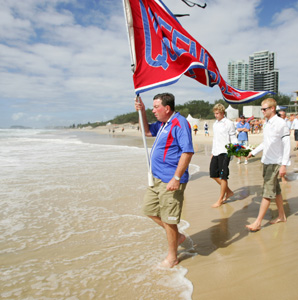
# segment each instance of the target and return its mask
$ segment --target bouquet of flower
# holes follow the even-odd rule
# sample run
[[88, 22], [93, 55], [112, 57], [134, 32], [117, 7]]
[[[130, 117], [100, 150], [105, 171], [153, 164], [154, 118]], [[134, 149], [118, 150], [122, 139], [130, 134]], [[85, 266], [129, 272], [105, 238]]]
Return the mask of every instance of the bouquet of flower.
[[228, 144], [224, 147], [227, 149], [228, 155], [229, 157], [233, 156], [240, 157], [242, 156], [247, 157], [248, 155], [248, 154], [253, 150], [248, 147], [247, 148], [244, 146], [238, 143], [239, 144], [235, 144], [229, 143], [231, 144]]

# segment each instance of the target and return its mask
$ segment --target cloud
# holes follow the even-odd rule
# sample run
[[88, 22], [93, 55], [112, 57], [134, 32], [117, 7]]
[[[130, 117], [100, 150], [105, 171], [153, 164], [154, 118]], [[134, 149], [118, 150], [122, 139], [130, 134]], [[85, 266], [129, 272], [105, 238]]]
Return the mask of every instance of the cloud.
[[[80, 2], [75, 0], [51, 1], [28, 0], [24, 1], [12, 0], [8, 1], [0, 0], [1, 7], [0, 16], [0, 103], [5, 104], [0, 114], [15, 116], [21, 111], [28, 117], [22, 119], [30, 126], [39, 126], [68, 124], [108, 120], [119, 114], [133, 111], [134, 90], [130, 65], [130, 56], [123, 12], [121, 1]], [[227, 79], [227, 65], [230, 59], [241, 59], [248, 60], [248, 56], [254, 52], [267, 49], [277, 53], [277, 66], [280, 70], [280, 92], [289, 93], [297, 89], [295, 75], [298, 67], [297, 42], [294, 38], [298, 30], [298, 5], [282, 9], [272, 17], [270, 26], [260, 25], [261, 0], [221, 0], [207, 1], [207, 9], [189, 8], [181, 1], [164, 0], [165, 4], [175, 13], [189, 13], [190, 17], [178, 19], [188, 32], [209, 51], [216, 61], [223, 77]], [[179, 104], [189, 100], [200, 99], [212, 102], [222, 97], [218, 87], [208, 88], [188, 78], [182, 78], [174, 85], [144, 93], [143, 99], [149, 108], [153, 94], [166, 90], [174, 93]], [[0, 116], [0, 127], [10, 125], [2, 123], [8, 119]], [[43, 116], [46, 110], [47, 117]]]
[[51, 117], [46, 115], [40, 114], [38, 115], [32, 116], [28, 119], [31, 121], [40, 122], [38, 121], [43, 120], [50, 121], [51, 119]]
[[12, 115], [12, 119], [15, 121], [22, 119], [25, 115], [24, 113], [20, 112], [19, 113], [15, 113]]
[[[176, 12], [190, 13], [190, 17], [181, 18], [180, 20], [183, 26], [209, 51], [216, 61], [223, 77], [227, 79], [227, 66], [230, 59], [236, 60], [241, 59], [248, 61], [248, 56], [258, 51], [265, 50], [276, 52], [277, 56], [276, 64], [280, 71], [280, 91], [284, 93], [291, 93], [295, 87], [297, 81], [294, 79], [293, 74], [297, 73], [298, 61], [298, 56], [293, 53], [297, 51], [298, 42], [295, 38], [298, 28], [298, 0], [292, 8], [283, 9], [272, 17], [271, 22], [268, 26], [260, 26], [259, 14], [262, 1], [258, 0], [249, 1], [243, 0], [232, 0], [226, 1], [219, 0], [208, 2], [206, 10], [183, 7], [181, 4], [173, 5]], [[165, 0], [166, 4], [173, 7], [170, 0]]]

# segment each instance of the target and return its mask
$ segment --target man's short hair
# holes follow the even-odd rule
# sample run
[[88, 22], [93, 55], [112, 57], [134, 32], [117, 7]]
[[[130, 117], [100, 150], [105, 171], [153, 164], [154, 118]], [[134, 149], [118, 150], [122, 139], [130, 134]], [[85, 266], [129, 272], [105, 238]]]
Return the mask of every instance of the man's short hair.
[[213, 108], [213, 112], [217, 111], [221, 113], [225, 113], [225, 108], [223, 104], [220, 103], [216, 104]]
[[267, 98], [263, 100], [261, 104], [262, 105], [264, 104], [268, 104], [268, 107], [274, 107], [276, 111], [276, 108], [277, 104], [275, 99], [271, 98]]
[[171, 111], [175, 112], [175, 98], [173, 94], [169, 93], [162, 93], [154, 96], [153, 100], [160, 99], [163, 106], [170, 106]]
[[286, 119], [287, 116], [285, 111], [284, 110], [280, 110], [279, 113], [279, 114], [281, 117], [285, 117]]

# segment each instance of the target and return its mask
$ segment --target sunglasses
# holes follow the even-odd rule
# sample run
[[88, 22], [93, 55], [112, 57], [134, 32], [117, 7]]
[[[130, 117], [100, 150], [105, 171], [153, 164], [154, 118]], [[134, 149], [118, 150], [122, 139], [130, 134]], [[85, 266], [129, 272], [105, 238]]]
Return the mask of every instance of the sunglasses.
[[265, 111], [270, 108], [272, 107], [268, 107], [266, 108], [261, 108], [261, 111]]

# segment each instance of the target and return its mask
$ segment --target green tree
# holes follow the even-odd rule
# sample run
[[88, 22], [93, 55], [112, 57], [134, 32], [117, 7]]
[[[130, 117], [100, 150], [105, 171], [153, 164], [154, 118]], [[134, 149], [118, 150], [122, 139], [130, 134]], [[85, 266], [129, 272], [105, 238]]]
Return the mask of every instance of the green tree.
[[[190, 114], [194, 118], [210, 119], [214, 119], [213, 106], [218, 103], [222, 104], [227, 108], [229, 104], [222, 99], [217, 99], [214, 104], [207, 101], [201, 100], [191, 100], [183, 104], [176, 105], [176, 111], [179, 111], [185, 118]], [[113, 119], [105, 122], [99, 122], [83, 124], [78, 124], [77, 127], [80, 128], [88, 126], [96, 127], [105, 125], [109, 122], [114, 124], [133, 123], [133, 124], [138, 123], [139, 116], [137, 111], [117, 116]], [[268, 95], [252, 102], [243, 104], [232, 104], [231, 106], [236, 109], [238, 109], [240, 114], [244, 113], [243, 112], [243, 106], [252, 105], [259, 105], [260, 107], [262, 101], [266, 98], [272, 97], [276, 100], [278, 105], [285, 106], [290, 105], [290, 95], [280, 94], [275, 95]], [[149, 123], [155, 122], [156, 119], [151, 109], [147, 109], [146, 112], [147, 119]], [[71, 125], [74, 129], [75, 124]]]
[[272, 94], [267, 95], [249, 103], [241, 104], [234, 104], [230, 105], [235, 109], [238, 109], [240, 114], [240, 116], [243, 112], [243, 107], [248, 105], [257, 106], [261, 106], [262, 101], [267, 98], [274, 98], [279, 106], [286, 106], [290, 104], [291, 97], [288, 95], [279, 93], [279, 94], [272, 95]]

